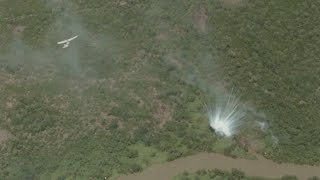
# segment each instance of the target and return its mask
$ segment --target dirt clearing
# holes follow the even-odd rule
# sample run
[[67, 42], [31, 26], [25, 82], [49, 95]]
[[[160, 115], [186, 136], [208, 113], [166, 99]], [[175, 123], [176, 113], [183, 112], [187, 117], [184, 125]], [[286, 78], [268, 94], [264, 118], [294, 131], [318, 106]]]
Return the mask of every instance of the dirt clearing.
[[240, 6], [243, 2], [243, 0], [222, 0], [225, 6], [230, 7], [235, 7]]
[[200, 6], [196, 8], [195, 8], [193, 16], [193, 23], [195, 27], [199, 32], [203, 33], [207, 32], [208, 27], [207, 23], [208, 19], [208, 11], [204, 5], [202, 5]]
[[12, 135], [6, 130], [0, 129], [0, 144], [4, 143], [12, 137]]

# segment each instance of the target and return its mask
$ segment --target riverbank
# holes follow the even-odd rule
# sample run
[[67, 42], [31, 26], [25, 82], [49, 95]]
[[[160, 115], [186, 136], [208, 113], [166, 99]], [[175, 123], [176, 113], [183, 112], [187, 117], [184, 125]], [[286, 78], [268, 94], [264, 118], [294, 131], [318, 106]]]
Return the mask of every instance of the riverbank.
[[234, 168], [238, 169], [242, 171], [249, 176], [253, 176], [271, 178], [279, 178], [286, 175], [294, 175], [303, 180], [313, 176], [320, 176], [320, 167], [303, 165], [287, 164], [279, 164], [274, 162], [270, 160], [259, 158], [256, 160], [239, 159], [235, 159], [220, 154], [214, 153], [200, 153], [198, 154], [178, 159], [173, 161], [160, 164], [153, 165], [147, 168], [142, 172], [119, 177], [117, 180], [168, 180], [181, 173], [185, 171], [192, 173], [198, 170], [203, 169], [218, 169], [230, 171]]

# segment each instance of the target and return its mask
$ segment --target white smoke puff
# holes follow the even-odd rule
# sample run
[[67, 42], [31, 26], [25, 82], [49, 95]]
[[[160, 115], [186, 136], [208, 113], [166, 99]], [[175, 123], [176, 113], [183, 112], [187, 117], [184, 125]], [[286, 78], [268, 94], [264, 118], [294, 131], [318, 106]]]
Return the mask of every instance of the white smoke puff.
[[256, 121], [261, 130], [264, 132], [267, 130], [267, 126], [266, 122]]
[[230, 94], [231, 95], [218, 96], [218, 97], [215, 103], [215, 108], [209, 108], [208, 111], [209, 124], [210, 126], [218, 135], [227, 137], [231, 137], [236, 134], [237, 134], [239, 126], [240, 126], [245, 115], [245, 113], [240, 109], [239, 104], [239, 99], [235, 97]]
[[279, 140], [276, 136], [272, 135], [271, 137], [272, 141], [274, 144], [275, 145], [277, 145], [279, 142]]

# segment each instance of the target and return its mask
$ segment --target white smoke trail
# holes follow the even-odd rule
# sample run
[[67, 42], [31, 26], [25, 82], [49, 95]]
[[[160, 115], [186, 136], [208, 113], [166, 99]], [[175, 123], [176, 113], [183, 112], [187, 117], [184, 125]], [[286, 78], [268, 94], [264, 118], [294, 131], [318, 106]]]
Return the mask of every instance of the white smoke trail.
[[238, 132], [238, 129], [245, 115], [245, 113], [240, 109], [239, 104], [239, 99], [235, 97], [231, 94], [227, 95], [226, 94], [222, 96], [218, 96], [216, 100], [214, 108], [208, 108], [208, 112], [209, 124], [210, 126], [215, 132], [216, 133], [221, 136], [230, 137], [234, 135]]
[[256, 121], [261, 131], [266, 132], [267, 128], [267, 123], [265, 122], [260, 121]]

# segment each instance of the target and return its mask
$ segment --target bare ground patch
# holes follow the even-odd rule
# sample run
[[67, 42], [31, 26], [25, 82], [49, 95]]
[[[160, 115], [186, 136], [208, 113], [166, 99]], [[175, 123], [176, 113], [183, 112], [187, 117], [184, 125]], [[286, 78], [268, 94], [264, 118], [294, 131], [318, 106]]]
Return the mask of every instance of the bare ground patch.
[[167, 41], [169, 39], [170, 35], [170, 25], [167, 24], [163, 22], [160, 22], [157, 28], [158, 29], [158, 33], [156, 34], [155, 39], [159, 41]]
[[240, 143], [248, 148], [248, 153], [254, 156], [256, 157], [254, 158], [261, 160], [266, 158], [261, 154], [258, 154], [262, 152], [265, 147], [265, 146], [266, 145], [261, 142], [251, 137], [252, 138], [248, 137], [241, 137], [240, 139]]
[[243, 4], [243, 0], [222, 0], [224, 5], [227, 7], [237, 7]]
[[2, 129], [0, 129], [0, 144], [4, 143], [5, 142], [14, 136], [6, 130]]
[[208, 11], [206, 7], [202, 5], [203, 6], [200, 6], [196, 8], [195, 9], [193, 15], [193, 23], [195, 27], [199, 32], [203, 33], [207, 32], [208, 27], [207, 23], [208, 17]]
[[21, 36], [23, 33], [25, 29], [25, 26], [17, 26], [13, 29], [13, 33], [15, 37], [21, 37]]
[[160, 33], [156, 35], [155, 39], [159, 40], [160, 41], [167, 41], [169, 38], [169, 33], [164, 31], [162, 32], [158, 32]]
[[160, 103], [158, 109], [157, 117], [160, 119], [159, 127], [162, 128], [166, 123], [167, 122], [171, 120], [172, 120], [173, 112], [171, 108], [167, 105], [162, 103]]
[[[160, 120], [160, 123], [158, 125], [159, 128], [162, 128], [166, 123], [167, 122], [172, 120], [173, 118], [173, 107], [172, 107], [169, 105], [164, 103], [159, 100], [156, 100], [152, 103], [155, 105], [156, 109], [156, 113], [153, 115], [155, 118]], [[157, 98], [159, 94], [156, 88], [152, 87], [150, 90], [152, 95], [155, 99]]]

